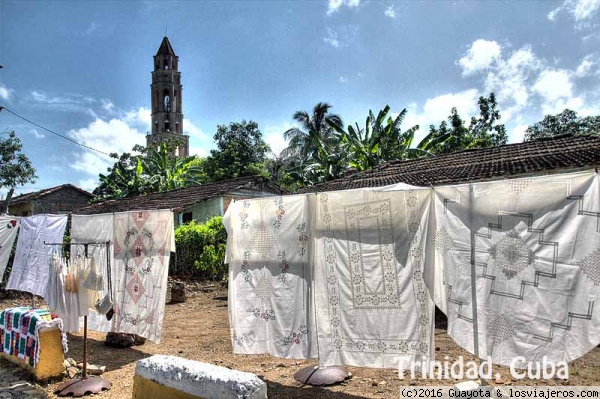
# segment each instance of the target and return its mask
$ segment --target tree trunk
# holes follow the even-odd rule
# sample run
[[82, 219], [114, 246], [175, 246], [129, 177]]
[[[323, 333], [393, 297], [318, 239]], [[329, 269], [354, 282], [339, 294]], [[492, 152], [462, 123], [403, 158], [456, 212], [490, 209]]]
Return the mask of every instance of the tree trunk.
[[6, 199], [2, 208], [1, 210], [0, 208], [0, 214], [8, 214], [9, 206], [10, 201], [14, 192], [14, 188], [10, 188], [10, 190], [8, 191]]

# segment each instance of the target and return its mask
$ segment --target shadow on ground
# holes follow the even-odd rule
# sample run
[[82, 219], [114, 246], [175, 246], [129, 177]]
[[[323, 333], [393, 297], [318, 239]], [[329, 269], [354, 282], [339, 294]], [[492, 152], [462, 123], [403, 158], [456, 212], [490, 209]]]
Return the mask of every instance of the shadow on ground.
[[[134, 363], [138, 360], [152, 355], [143, 351], [143, 346], [137, 346], [122, 348], [118, 348], [106, 346], [104, 340], [100, 340], [88, 337], [88, 363], [101, 366], [104, 365], [109, 365], [109, 370], [113, 370], [118, 369], [126, 365]], [[76, 335], [68, 335], [69, 352], [65, 354], [66, 359], [68, 357], [75, 359], [78, 363], [83, 361], [83, 337]]]

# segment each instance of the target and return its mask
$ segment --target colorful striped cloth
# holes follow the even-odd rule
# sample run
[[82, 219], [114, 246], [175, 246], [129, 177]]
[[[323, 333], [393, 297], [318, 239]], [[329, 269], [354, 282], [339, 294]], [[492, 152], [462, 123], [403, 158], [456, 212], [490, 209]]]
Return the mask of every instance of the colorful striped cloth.
[[[26, 361], [30, 366], [35, 367], [39, 359], [39, 329], [46, 327], [58, 327], [62, 332], [62, 320], [58, 318], [52, 320], [52, 315], [48, 310], [38, 309], [34, 309], [27, 307], [16, 307], [3, 310], [0, 313], [0, 344], [4, 353], [18, 357]], [[63, 348], [66, 353], [66, 337], [63, 333]]]

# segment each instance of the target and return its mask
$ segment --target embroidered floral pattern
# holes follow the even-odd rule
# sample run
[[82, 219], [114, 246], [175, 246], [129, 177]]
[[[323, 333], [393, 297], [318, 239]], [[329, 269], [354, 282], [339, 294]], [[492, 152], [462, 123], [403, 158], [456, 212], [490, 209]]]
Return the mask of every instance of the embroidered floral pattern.
[[303, 338], [307, 335], [309, 331], [307, 327], [304, 325], [300, 325], [298, 329], [298, 331], [292, 333], [290, 336], [284, 337], [283, 341], [283, 345], [285, 346], [289, 346], [293, 344], [300, 344]]
[[241, 268], [244, 277], [244, 281], [249, 284], [252, 280], [252, 275], [250, 271], [248, 269], [250, 265], [249, 264], [250, 252], [246, 250], [243, 254], [243, 258]]
[[280, 261], [280, 262], [279, 266], [281, 270], [281, 274], [279, 275], [278, 276], [278, 281], [284, 283], [288, 280], [286, 275], [289, 269], [289, 265], [286, 259], [286, 252], [284, 251], [280, 251], [277, 256]]
[[17, 221], [15, 220], [10, 220], [7, 224], [6, 226], [8, 230], [9, 229], [16, 227], [17, 223]]
[[250, 207], [250, 201], [246, 200], [243, 201], [243, 206], [239, 214], [241, 223], [241, 229], [243, 230], [249, 228], [248, 217], [247, 209]]
[[243, 343], [243, 336], [236, 335], [238, 334], [234, 332], [233, 336], [233, 340], [236, 346], [241, 347]]
[[299, 242], [299, 246], [298, 253], [302, 258], [306, 253], [306, 248], [308, 244], [309, 237], [306, 231], [306, 223], [304, 222], [297, 226], [297, 229], [300, 234], [298, 238]]
[[268, 309], [262, 310], [259, 308], [254, 308], [253, 311], [253, 315], [258, 318], [262, 319], [266, 321], [274, 320], [276, 319], [274, 310]]
[[274, 199], [274, 202], [277, 207], [276, 214], [276, 220], [272, 221], [272, 225], [275, 229], [279, 229], [281, 226], [281, 222], [285, 213], [285, 209], [283, 205], [283, 198], [280, 196]]

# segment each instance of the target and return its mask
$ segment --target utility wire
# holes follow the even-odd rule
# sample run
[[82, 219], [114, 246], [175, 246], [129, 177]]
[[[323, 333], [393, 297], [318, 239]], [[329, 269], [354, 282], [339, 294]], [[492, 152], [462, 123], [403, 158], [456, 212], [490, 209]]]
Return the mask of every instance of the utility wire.
[[30, 120], [12, 111], [5, 107], [0, 106], [0, 111], [4, 110], [21, 119], [37, 127], [73, 143], [84, 148], [94, 151], [107, 156], [110, 156], [110, 154], [102, 151], [80, 143], [75, 140], [63, 135], [53, 131]]

